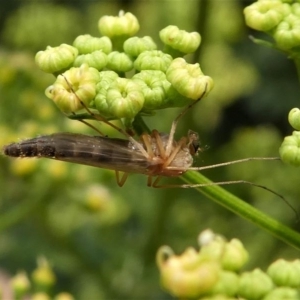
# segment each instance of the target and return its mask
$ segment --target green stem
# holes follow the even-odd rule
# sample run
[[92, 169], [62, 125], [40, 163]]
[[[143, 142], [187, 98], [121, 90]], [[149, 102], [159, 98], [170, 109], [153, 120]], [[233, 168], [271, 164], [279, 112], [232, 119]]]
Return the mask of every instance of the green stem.
[[[300, 250], [300, 234], [288, 227], [282, 224], [276, 220], [268, 216], [234, 195], [225, 190], [219, 186], [208, 186], [196, 188], [197, 190], [205, 195], [209, 198], [228, 209], [236, 214], [262, 228], [274, 236], [288, 244]], [[182, 175], [182, 179], [186, 182], [190, 184], [194, 184], [211, 183], [208, 179], [199, 172], [189, 171]]]

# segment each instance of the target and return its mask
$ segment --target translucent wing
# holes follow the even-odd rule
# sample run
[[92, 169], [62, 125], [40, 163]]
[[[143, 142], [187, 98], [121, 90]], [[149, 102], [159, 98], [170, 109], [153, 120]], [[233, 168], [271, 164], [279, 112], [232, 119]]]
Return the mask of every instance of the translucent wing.
[[138, 173], [147, 174], [147, 169], [151, 164], [140, 151], [133, 146], [128, 140], [95, 136], [67, 133], [55, 133], [55, 134], [38, 137], [11, 144], [4, 147], [4, 154], [15, 157], [43, 157], [63, 161], [81, 164], [131, 173]]

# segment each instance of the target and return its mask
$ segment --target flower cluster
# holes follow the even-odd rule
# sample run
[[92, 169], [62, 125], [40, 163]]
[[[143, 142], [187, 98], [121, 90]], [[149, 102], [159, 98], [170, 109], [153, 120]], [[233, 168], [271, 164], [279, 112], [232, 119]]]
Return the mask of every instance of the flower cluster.
[[300, 298], [300, 259], [290, 262], [280, 259], [271, 264], [265, 272], [258, 268], [248, 272], [240, 272], [241, 268], [245, 265], [248, 260], [248, 254], [240, 240], [234, 239], [227, 241], [222, 237], [209, 230], [206, 230], [199, 235], [199, 243], [201, 247], [198, 252], [193, 248], [189, 248], [180, 255], [175, 255], [170, 247], [164, 246], [159, 249], [157, 255], [157, 262], [161, 275], [161, 284], [172, 295], [181, 299], [192, 298], [203, 299], [207, 300], [212, 299], [221, 299], [225, 300], [242, 299], [256, 300], [287, 299], [295, 300]]
[[133, 14], [121, 12], [118, 17], [106, 16], [99, 19], [98, 26], [102, 37], [93, 37], [87, 34], [79, 36], [74, 40], [73, 45], [63, 44], [57, 47], [48, 46], [45, 51], [41, 51], [36, 54], [36, 64], [45, 72], [52, 73], [57, 77], [55, 82], [46, 91], [46, 95], [55, 102], [58, 107], [65, 113], [74, 113], [86, 107], [97, 110], [102, 116], [112, 119], [121, 119], [127, 124], [131, 122], [139, 112], [148, 113], [154, 110], [170, 107], [177, 107], [186, 105], [208, 93], [213, 88], [213, 81], [209, 76], [205, 76], [201, 70], [199, 64], [189, 64], [182, 56], [193, 52], [199, 47], [201, 39], [199, 34], [195, 32], [189, 33], [174, 26], [169, 26], [160, 31], [160, 37], [165, 45], [164, 51], [158, 50], [155, 42], [150, 36], [140, 37], [135, 36], [139, 28], [139, 22]]
[[[274, 43], [269, 45], [281, 51], [285, 52], [288, 56], [296, 61], [296, 65], [300, 65], [298, 61], [300, 56], [300, 5], [299, 1], [271, 0], [260, 0], [245, 8], [244, 12], [245, 16], [246, 24], [253, 29], [265, 32], [273, 39]], [[296, 166], [300, 166], [300, 110], [297, 108], [293, 108], [290, 112], [288, 118], [289, 122], [294, 129], [296, 129], [291, 136], [287, 136], [284, 140], [279, 150], [280, 155], [282, 160], [287, 163]], [[258, 43], [262, 43], [266, 44], [266, 42], [257, 39], [253, 39]]]
[[11, 278], [9, 284], [7, 288], [11, 288], [11, 291], [15, 299], [22, 299], [30, 294], [31, 294], [32, 298], [30, 299], [42, 299], [46, 300], [50, 299], [61, 300], [74, 300], [74, 298], [71, 294], [64, 292], [59, 293], [53, 297], [50, 296], [51, 290], [54, 286], [56, 282], [56, 277], [51, 267], [48, 262], [43, 256], [38, 259], [38, 265], [36, 269], [32, 273], [30, 277], [23, 271], [19, 271], [16, 275]]
[[298, 2], [288, 1], [290, 2], [278, 0], [260, 0], [245, 8], [244, 12], [245, 16], [246, 24], [250, 27], [256, 30], [265, 32], [268, 34], [274, 39], [276, 47], [282, 50], [291, 50], [296, 47], [300, 47], [300, 3]]

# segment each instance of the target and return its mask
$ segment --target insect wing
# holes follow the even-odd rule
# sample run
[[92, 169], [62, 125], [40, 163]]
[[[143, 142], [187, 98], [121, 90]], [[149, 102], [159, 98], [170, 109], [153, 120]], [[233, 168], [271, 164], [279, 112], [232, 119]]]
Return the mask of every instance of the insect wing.
[[43, 136], [23, 141], [19, 143], [15, 143], [4, 147], [4, 154], [16, 157], [43, 157], [63, 161], [81, 164], [131, 173], [146, 173], [150, 164], [143, 154], [131, 144], [128, 140], [95, 136], [67, 133], [57, 133], [51, 135]]

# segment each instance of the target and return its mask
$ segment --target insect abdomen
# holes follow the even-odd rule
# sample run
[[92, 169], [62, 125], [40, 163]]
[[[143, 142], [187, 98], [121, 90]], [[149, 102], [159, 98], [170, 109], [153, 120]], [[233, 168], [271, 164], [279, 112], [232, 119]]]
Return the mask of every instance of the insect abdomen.
[[9, 156], [16, 157], [47, 157], [51, 158], [55, 157], [56, 150], [55, 149], [55, 144], [51, 136], [42, 136], [40, 137], [31, 139], [23, 141], [19, 143], [15, 143], [5, 146], [3, 150], [4, 154]]

